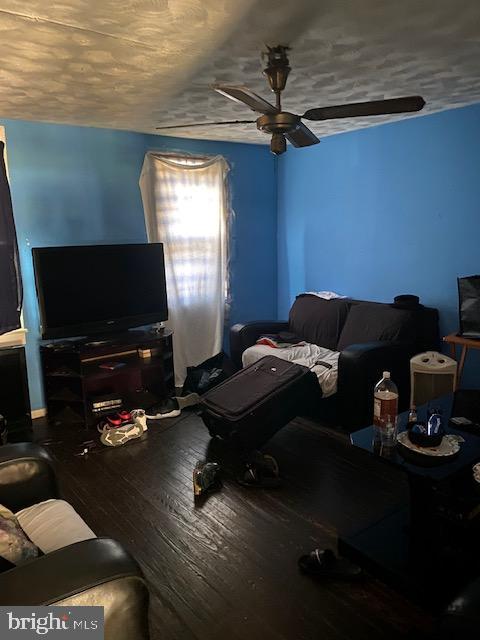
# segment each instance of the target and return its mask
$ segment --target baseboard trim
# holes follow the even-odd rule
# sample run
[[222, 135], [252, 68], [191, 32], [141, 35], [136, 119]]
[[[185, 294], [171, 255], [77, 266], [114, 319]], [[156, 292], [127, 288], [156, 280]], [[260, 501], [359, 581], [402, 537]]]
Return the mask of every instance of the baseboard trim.
[[47, 415], [47, 411], [46, 408], [39, 408], [41, 409], [36, 409], [31, 411], [31, 415], [32, 419], [35, 419], [39, 418], [44, 417]]

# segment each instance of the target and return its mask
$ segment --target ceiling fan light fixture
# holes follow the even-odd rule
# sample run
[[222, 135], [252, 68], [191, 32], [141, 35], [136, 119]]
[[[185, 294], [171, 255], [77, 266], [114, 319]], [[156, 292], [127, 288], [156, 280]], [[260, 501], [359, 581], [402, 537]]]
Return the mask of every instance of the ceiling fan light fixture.
[[270, 146], [271, 152], [276, 155], [281, 155], [286, 151], [287, 145], [286, 140], [284, 135], [280, 133], [273, 133], [272, 136]]
[[289, 72], [291, 71], [290, 67], [266, 67], [263, 72], [265, 76], [267, 76], [271, 90], [274, 92], [283, 91], [285, 88]]

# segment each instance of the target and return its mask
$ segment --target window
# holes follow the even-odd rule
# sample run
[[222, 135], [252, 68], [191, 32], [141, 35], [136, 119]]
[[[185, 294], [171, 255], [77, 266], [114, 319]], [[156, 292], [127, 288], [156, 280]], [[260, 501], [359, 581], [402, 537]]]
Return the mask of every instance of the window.
[[150, 242], [164, 242], [169, 318], [168, 325], [174, 330], [174, 356], [177, 387], [183, 384], [186, 373], [186, 367], [196, 365], [219, 352], [222, 346], [225, 307], [228, 291], [227, 248], [228, 208], [227, 179], [228, 165], [222, 157], [198, 158], [164, 155], [150, 152], [146, 156], [140, 180], [148, 238]]

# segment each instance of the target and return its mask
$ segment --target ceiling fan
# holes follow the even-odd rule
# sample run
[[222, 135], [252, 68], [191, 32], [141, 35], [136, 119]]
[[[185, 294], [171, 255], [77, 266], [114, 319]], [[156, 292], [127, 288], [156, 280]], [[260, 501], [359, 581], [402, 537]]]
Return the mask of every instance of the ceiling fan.
[[258, 130], [272, 134], [270, 147], [272, 152], [277, 155], [286, 152], [287, 140], [295, 147], [306, 147], [320, 142], [316, 135], [303, 123], [302, 119], [313, 121], [412, 112], [420, 111], [426, 103], [421, 96], [413, 96], [308, 109], [302, 116], [281, 110], [281, 93], [285, 88], [290, 69], [287, 55], [288, 47], [280, 45], [273, 47], [267, 47], [268, 64], [264, 71], [271, 89], [275, 94], [275, 106], [243, 86], [216, 84], [212, 86], [214, 90], [232, 100], [248, 107], [261, 115], [255, 120], [238, 120], [218, 122], [207, 122], [159, 127], [155, 128], [161, 130], [202, 126], [247, 124], [256, 122]]

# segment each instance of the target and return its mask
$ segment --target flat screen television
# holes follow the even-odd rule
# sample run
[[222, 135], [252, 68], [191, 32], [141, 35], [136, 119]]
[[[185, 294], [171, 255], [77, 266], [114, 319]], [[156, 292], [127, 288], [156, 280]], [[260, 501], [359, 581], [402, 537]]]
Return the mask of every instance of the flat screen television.
[[163, 247], [161, 243], [144, 244], [101, 245], [36, 248], [32, 249], [37, 293], [40, 312], [41, 334], [43, 338], [61, 338], [119, 331], [166, 320], [168, 316]]

